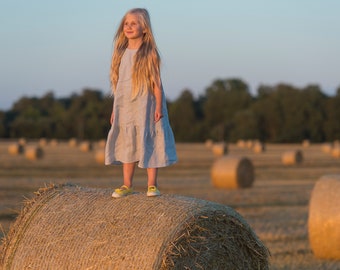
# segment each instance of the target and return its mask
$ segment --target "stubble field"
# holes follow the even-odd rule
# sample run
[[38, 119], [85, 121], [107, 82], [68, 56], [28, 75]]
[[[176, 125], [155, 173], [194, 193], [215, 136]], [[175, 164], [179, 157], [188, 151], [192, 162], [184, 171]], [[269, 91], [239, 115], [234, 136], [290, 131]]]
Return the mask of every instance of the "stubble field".
[[[266, 151], [259, 153], [255, 153], [249, 148], [230, 144], [228, 154], [247, 157], [252, 161], [255, 169], [255, 181], [253, 187], [246, 189], [228, 190], [213, 188], [210, 179], [210, 171], [215, 158], [212, 151], [203, 144], [183, 143], [177, 143], [177, 149], [179, 162], [173, 166], [160, 169], [159, 174], [159, 185], [162, 193], [182, 195], [221, 203], [232, 207], [243, 216], [271, 252], [270, 269], [340, 269], [340, 261], [322, 260], [315, 258], [310, 247], [308, 237], [308, 216], [310, 195], [315, 183], [321, 176], [331, 174], [340, 174], [340, 158], [334, 158], [328, 153], [323, 152], [320, 144], [313, 144], [307, 147], [297, 144], [272, 144], [266, 145]], [[0, 143], [0, 238], [7, 234], [11, 224], [22, 207], [24, 201], [33, 197], [36, 189], [51, 184], [73, 183], [81, 186], [101, 188], [114, 188], [121, 185], [121, 166], [105, 166], [96, 162], [94, 157], [95, 153], [100, 147], [98, 143], [94, 145], [94, 150], [87, 152], [83, 152], [77, 147], [72, 147], [66, 142], [60, 142], [56, 145], [47, 144], [44, 148], [44, 157], [39, 160], [27, 160], [24, 155], [9, 155], [7, 148], [13, 141], [2, 141]], [[281, 154], [288, 150], [301, 150], [304, 158], [302, 164], [290, 165], [283, 165], [281, 161]], [[136, 169], [134, 184], [135, 191], [146, 192], [146, 171], [141, 169]], [[38, 142], [29, 141], [27, 145], [34, 145]]]

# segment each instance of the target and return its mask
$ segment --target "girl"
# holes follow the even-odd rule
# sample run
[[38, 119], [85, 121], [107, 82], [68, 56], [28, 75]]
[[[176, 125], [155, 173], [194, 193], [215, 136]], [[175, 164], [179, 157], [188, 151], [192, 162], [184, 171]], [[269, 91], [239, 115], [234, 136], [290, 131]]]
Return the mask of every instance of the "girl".
[[114, 49], [111, 66], [110, 78], [114, 96], [114, 103], [110, 121], [111, 128], [108, 134], [105, 152], [105, 165], [123, 164], [123, 185], [112, 193], [112, 197], [117, 198], [131, 194], [133, 190], [132, 185], [136, 162], [140, 168], [147, 168], [148, 186], [147, 196], [159, 196], [160, 192], [157, 186], [157, 178], [158, 168], [168, 166], [177, 161], [174, 137], [169, 123], [165, 98], [161, 81], [160, 70], [160, 58], [153, 34], [149, 15], [147, 9], [138, 8], [128, 11], [122, 19], [114, 38]]

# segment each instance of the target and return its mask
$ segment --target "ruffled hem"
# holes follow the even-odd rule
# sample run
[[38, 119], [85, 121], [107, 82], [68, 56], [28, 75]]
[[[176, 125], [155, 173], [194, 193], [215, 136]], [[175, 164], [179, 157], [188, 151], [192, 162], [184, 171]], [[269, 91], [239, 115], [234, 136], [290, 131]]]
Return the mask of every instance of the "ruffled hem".
[[172, 132], [169, 126], [164, 128], [164, 121], [155, 124], [155, 131], [148, 131], [137, 126], [133, 125], [122, 127], [116, 127], [112, 126], [109, 132], [106, 145], [105, 154], [105, 165], [120, 165], [123, 163], [137, 163], [138, 167], [143, 168], [157, 168], [169, 166], [177, 162], [177, 157], [175, 148], [175, 144]]

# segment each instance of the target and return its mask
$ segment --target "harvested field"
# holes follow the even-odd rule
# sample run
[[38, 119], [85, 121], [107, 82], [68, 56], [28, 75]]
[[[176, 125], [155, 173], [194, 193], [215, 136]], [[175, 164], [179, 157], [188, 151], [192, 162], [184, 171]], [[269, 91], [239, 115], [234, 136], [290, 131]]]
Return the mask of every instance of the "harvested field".
[[[308, 239], [308, 209], [311, 192], [316, 182], [321, 176], [331, 174], [340, 174], [340, 159], [322, 151], [322, 144], [312, 144], [306, 148], [296, 144], [279, 145], [273, 144], [266, 144], [266, 151], [259, 153], [254, 153], [250, 148], [242, 148], [232, 144], [228, 145], [228, 154], [245, 156], [252, 160], [255, 172], [255, 180], [252, 188], [228, 190], [213, 188], [210, 179], [210, 170], [213, 163], [216, 158], [210, 150], [203, 144], [177, 144], [179, 160], [178, 164], [159, 170], [159, 182], [161, 193], [187, 196], [212, 201], [232, 207], [243, 216], [271, 253], [270, 264], [270, 269], [340, 269], [340, 261], [325, 260], [317, 259], [312, 253]], [[1, 237], [8, 232], [9, 226], [21, 209], [23, 200], [33, 198], [33, 193], [41, 187], [53, 183], [72, 183], [85, 187], [112, 188], [121, 185], [121, 167], [99, 165], [95, 159], [95, 151], [84, 152], [75, 147], [70, 147], [68, 142], [59, 142], [57, 146], [45, 145], [43, 158], [38, 160], [28, 160], [22, 155], [13, 156], [8, 154], [8, 146], [14, 141], [0, 141], [0, 231]], [[281, 163], [281, 156], [283, 152], [296, 149], [301, 149], [304, 158], [302, 163], [288, 166]], [[137, 169], [134, 184], [136, 191], [146, 192], [146, 170]], [[38, 140], [34, 142], [27, 140], [27, 146], [38, 144]], [[96, 150], [100, 148], [99, 144], [94, 143], [92, 147]]]

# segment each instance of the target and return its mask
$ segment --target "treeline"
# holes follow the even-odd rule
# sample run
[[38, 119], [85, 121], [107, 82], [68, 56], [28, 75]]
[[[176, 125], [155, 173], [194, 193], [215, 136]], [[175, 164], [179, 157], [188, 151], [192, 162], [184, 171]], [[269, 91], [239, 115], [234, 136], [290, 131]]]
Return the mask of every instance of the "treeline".
[[[181, 95], [175, 100], [167, 103], [170, 120], [177, 142], [200, 142], [210, 139], [217, 141], [223, 141], [235, 142], [240, 139], [258, 139], [262, 141], [282, 143], [291, 142], [300, 142], [307, 139], [313, 142], [335, 141], [340, 139], [340, 87], [335, 96], [330, 97], [323, 93], [319, 86], [311, 85], [301, 89], [287, 84], [279, 84], [275, 86], [260, 86], [257, 90], [257, 96], [252, 96], [246, 83], [239, 79], [227, 79], [223, 80], [216, 80], [205, 90], [204, 94], [195, 98], [191, 91], [187, 89], [182, 91]], [[67, 139], [72, 137], [91, 140], [105, 138], [110, 127], [109, 120], [112, 108], [113, 99], [99, 90], [89, 89], [84, 89], [81, 94], [74, 94], [66, 98], [55, 98], [54, 94], [50, 92], [40, 98], [32, 98], [24, 97], [15, 102], [10, 110], [5, 112], [0, 112], [0, 138], [17, 138], [21, 137], [30, 138], [50, 138]]]

